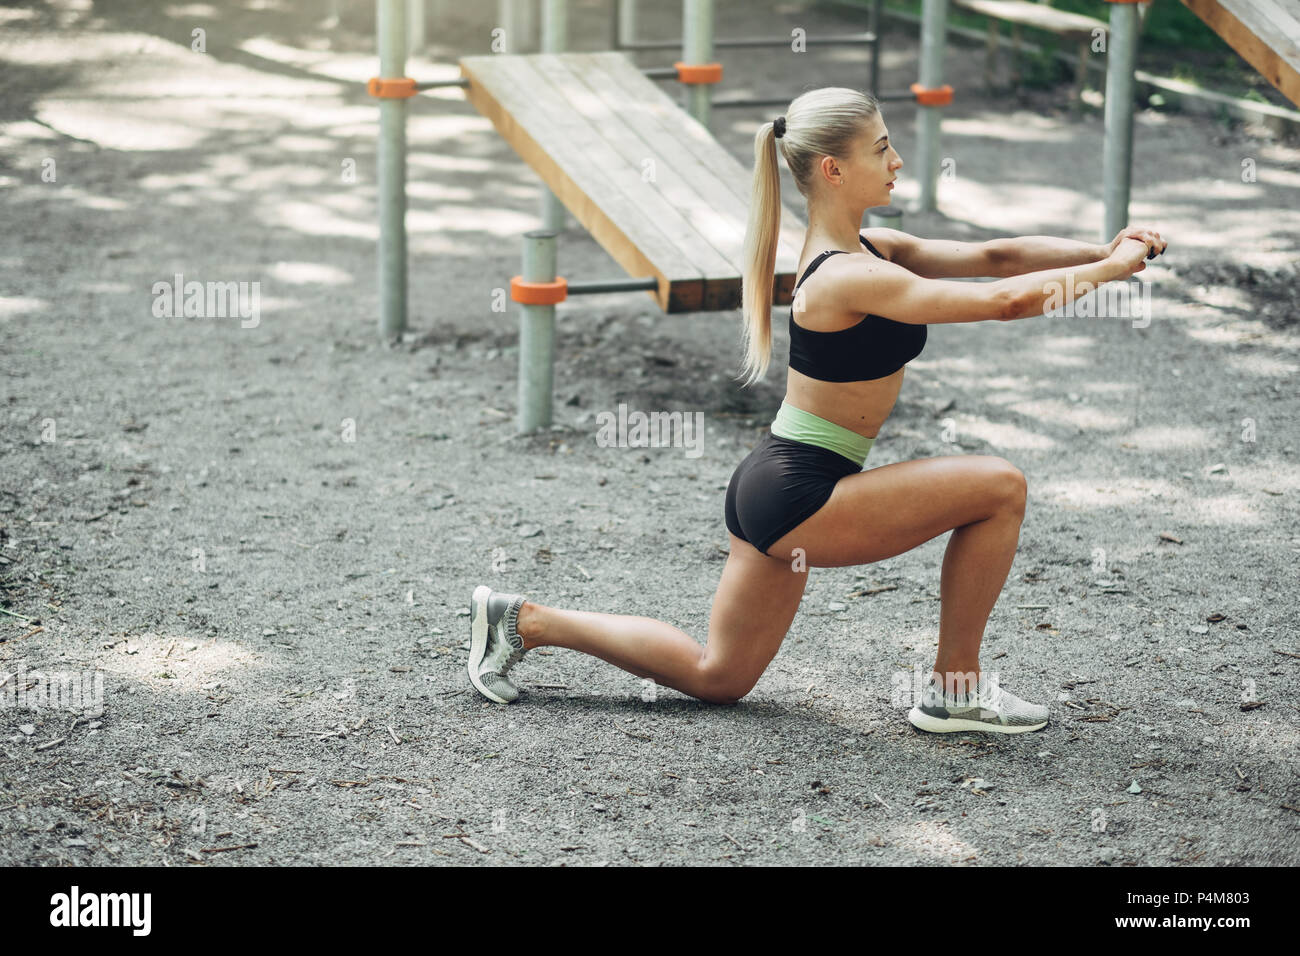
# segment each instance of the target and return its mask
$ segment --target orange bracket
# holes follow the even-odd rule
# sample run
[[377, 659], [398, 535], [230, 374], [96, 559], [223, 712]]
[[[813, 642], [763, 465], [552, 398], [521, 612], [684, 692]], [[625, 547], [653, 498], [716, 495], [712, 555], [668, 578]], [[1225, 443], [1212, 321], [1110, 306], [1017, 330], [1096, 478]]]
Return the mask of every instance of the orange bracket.
[[930, 106], [944, 106], [952, 103], [953, 88], [946, 84], [940, 87], [930, 88], [925, 87], [918, 83], [912, 83], [909, 90], [915, 95], [916, 104]]
[[678, 81], [687, 84], [716, 84], [722, 79], [722, 65], [716, 62], [705, 64], [688, 64], [678, 61], [673, 64], [678, 73]]
[[382, 78], [376, 77], [370, 79], [367, 84], [367, 91], [372, 97], [397, 99], [413, 97], [417, 94], [416, 81], [412, 78]]
[[549, 305], [564, 301], [567, 297], [567, 280], [561, 277], [549, 282], [532, 282], [523, 280], [522, 276], [514, 276], [511, 280], [511, 298], [518, 303], [530, 305]]

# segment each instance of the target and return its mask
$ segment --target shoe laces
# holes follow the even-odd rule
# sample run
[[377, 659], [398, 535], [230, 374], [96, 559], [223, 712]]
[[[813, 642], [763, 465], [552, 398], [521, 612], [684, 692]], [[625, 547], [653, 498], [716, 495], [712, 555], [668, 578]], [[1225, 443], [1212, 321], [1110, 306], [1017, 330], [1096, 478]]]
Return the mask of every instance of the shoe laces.
[[507, 656], [505, 662], [501, 667], [500, 672], [503, 676], [523, 657], [527, 649], [522, 647], [518, 649], [512, 649]]
[[980, 693], [980, 702], [983, 706], [1000, 713], [1003, 700], [1003, 690], [1000, 684], [995, 681], [990, 683], [987, 692]]

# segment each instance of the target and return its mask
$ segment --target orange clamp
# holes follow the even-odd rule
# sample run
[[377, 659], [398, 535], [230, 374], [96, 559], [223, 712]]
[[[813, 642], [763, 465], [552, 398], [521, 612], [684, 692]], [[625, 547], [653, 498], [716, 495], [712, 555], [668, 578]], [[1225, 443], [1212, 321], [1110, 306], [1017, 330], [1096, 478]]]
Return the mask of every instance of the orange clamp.
[[915, 95], [916, 104], [930, 106], [942, 106], [951, 104], [953, 95], [953, 88], [946, 84], [940, 87], [930, 88], [925, 87], [918, 83], [912, 83], [909, 90]]
[[561, 277], [549, 282], [526, 281], [520, 275], [511, 278], [511, 298], [518, 303], [530, 305], [549, 305], [564, 301], [567, 297], [567, 280]]
[[673, 64], [678, 73], [678, 81], [687, 84], [712, 84], [720, 82], [722, 75], [722, 65], [716, 62], [705, 64], [688, 64], [678, 61]]
[[408, 98], [417, 95], [416, 81], [412, 78], [382, 78], [376, 77], [370, 79], [367, 84], [367, 91], [372, 97], [383, 98]]

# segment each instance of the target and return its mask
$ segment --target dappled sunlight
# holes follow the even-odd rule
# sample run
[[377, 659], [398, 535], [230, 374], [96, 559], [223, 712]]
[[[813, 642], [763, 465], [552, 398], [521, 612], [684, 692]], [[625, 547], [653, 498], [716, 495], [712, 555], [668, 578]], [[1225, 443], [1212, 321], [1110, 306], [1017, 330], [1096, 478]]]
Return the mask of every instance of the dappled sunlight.
[[353, 281], [353, 277], [343, 269], [321, 263], [305, 262], [290, 262], [282, 261], [270, 266], [268, 270], [269, 278], [292, 284], [313, 285], [343, 285]]
[[1039, 480], [1033, 483], [1031, 493], [1036, 497], [1050, 502], [1079, 507], [1126, 507], [1155, 498], [1172, 500], [1185, 494], [1183, 486], [1167, 480], [1152, 478], [1128, 478], [1121, 484], [1106, 483], [1115, 480], [1099, 477], [1090, 479]]
[[971, 177], [958, 175], [953, 181], [939, 181], [940, 206], [945, 213], [950, 209], [955, 219], [972, 209], [998, 209], [998, 227], [1011, 233], [1040, 234], [1049, 231], [1044, 220], [1045, 210], [1049, 210], [1055, 231], [1060, 232], [1062, 221], [1091, 221], [1100, 209], [1100, 202], [1081, 195], [1076, 188], [1065, 185], [1044, 185], [1021, 182], [1001, 182], [983, 183]]
[[259, 207], [255, 211], [260, 221], [269, 227], [294, 229], [306, 235], [346, 237], [375, 242], [379, 239], [379, 228], [377, 216], [368, 217], [362, 220], [351, 219], [332, 212], [322, 203], [288, 200]]
[[1158, 515], [1186, 526], [1257, 526], [1265, 524], [1265, 502], [1270, 499], [1245, 493], [1206, 494], [1205, 485], [1186, 481], [1181, 483], [1154, 478], [1132, 478], [1120, 481], [1099, 477], [1092, 479], [1047, 480], [1034, 483], [1033, 495], [1072, 510], [1116, 509], [1123, 512], [1136, 507], [1149, 518]]
[[264, 666], [263, 655], [255, 653], [233, 641], [202, 637], [181, 632], [156, 633], [147, 632], [116, 643], [109, 649], [100, 649], [86, 661], [91, 666], [147, 685], [155, 689], [170, 689], [194, 693], [215, 689], [204, 685], [235, 677], [240, 670], [256, 666]]
[[434, 202], [446, 201], [462, 203], [468, 205], [474, 202], [478, 193], [476, 187], [460, 186], [455, 186], [433, 180], [407, 181], [407, 195], [411, 198], [427, 200]]
[[[465, 207], [453, 206], [438, 210], [409, 210], [407, 216], [408, 233], [432, 233], [476, 235], [481, 239], [484, 234], [518, 241], [524, 232], [537, 228], [537, 216], [535, 212], [524, 212], [513, 210], [478, 207], [472, 210], [472, 216]], [[452, 243], [450, 248], [460, 251], [464, 248], [462, 243]]]
[[965, 137], [993, 139], [1012, 147], [1018, 143], [1055, 143], [1065, 146], [1075, 142], [1078, 132], [1057, 119], [1025, 111], [1016, 111], [1001, 115], [985, 113], [975, 117], [945, 119], [943, 123], [943, 134], [958, 139]]
[[0, 296], [0, 321], [8, 320], [23, 316], [49, 311], [51, 304], [48, 300], [38, 298], [22, 296]]
[[978, 862], [978, 849], [972, 844], [955, 835], [943, 821], [919, 821], [900, 823], [887, 829], [883, 835], [889, 843], [915, 853], [926, 862], [955, 864], [968, 861], [973, 863]]
[[958, 418], [958, 428], [961, 433], [978, 437], [998, 449], [1039, 449], [1044, 450], [1056, 447], [1057, 442], [1048, 436], [1040, 435], [1008, 423], [997, 423], [982, 419]]
[[1119, 436], [1122, 442], [1137, 449], [1147, 451], [1180, 451], [1209, 448], [1218, 444], [1220, 429], [1191, 426], [1164, 425], [1143, 427]]
[[1075, 426], [1082, 429], [1097, 430], [1110, 430], [1123, 427], [1129, 423], [1129, 416], [1112, 414], [1087, 405], [1071, 403], [1057, 399], [1018, 401], [1008, 405], [1010, 409], [1026, 416], [1058, 424]]
[[1293, 378], [1300, 370], [1300, 365], [1260, 354], [1228, 354], [1223, 361], [1228, 367], [1244, 374], [1267, 378]]
[[1223, 317], [1222, 321], [1187, 329], [1185, 334], [1190, 338], [1211, 346], [1233, 346], [1243, 344], [1286, 350], [1300, 350], [1300, 335], [1273, 329], [1264, 323], [1255, 319]]
[[108, 111], [99, 100], [65, 100], [45, 99], [36, 110], [37, 119], [64, 135], [94, 143], [102, 148], [129, 151], [187, 150], [197, 147], [208, 135], [204, 129], [187, 122], [184, 113], [194, 108], [178, 100], [168, 109], [154, 101], [118, 102]]

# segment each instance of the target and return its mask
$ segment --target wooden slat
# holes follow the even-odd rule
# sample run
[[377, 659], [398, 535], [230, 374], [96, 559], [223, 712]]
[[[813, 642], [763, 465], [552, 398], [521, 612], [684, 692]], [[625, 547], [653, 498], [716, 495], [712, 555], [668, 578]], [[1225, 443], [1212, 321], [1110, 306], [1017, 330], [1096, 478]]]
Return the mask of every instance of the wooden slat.
[[[699, 311], [722, 306], [715, 297], [733, 298], [725, 283], [733, 265], [705, 243], [676, 209], [638, 177], [627, 176], [628, 163], [603, 136], [603, 132], [563, 100], [551, 79], [538, 72], [536, 60], [558, 56], [541, 54], [525, 56], [480, 56], [461, 59], [461, 72], [471, 81], [466, 98], [492, 121], [502, 135], [614, 259], [633, 276], [652, 274], [659, 280], [658, 303], [666, 312]], [[731, 276], [732, 284], [738, 286], [739, 276]]]
[[1089, 34], [1097, 27], [1106, 25], [1104, 21], [1084, 15], [1055, 9], [1045, 4], [1029, 2], [1022, 0], [953, 0], [955, 6], [966, 8], [992, 18], [1020, 24], [1064, 35]]
[[[628, 106], [647, 118], [654, 117], [667, 142], [672, 144], [682, 157], [689, 156], [706, 169], [710, 168], [732, 201], [741, 204], [740, 231], [743, 235], [749, 217], [750, 189], [753, 170], [745, 169], [712, 135], [703, 124], [679, 108], [622, 53], [603, 52], [580, 55], [593, 66], [597, 66]], [[776, 254], [775, 293], [774, 304], [790, 304], [806, 226], [783, 202], [781, 206], [780, 239]], [[737, 263], [737, 268], [744, 272], [744, 263]]]
[[1245, 60], [1294, 103], [1300, 106], [1300, 28], [1293, 13], [1268, 0], [1245, 1], [1241, 0], [1181, 0], [1184, 4], [1216, 32]]
[[[683, 171], [660, 154], [623, 103], [607, 99], [574, 70], [582, 70], [581, 58], [570, 55], [546, 55], [531, 58], [532, 65], [553, 84], [554, 92], [565, 105], [584, 118], [624, 163], [613, 170], [614, 177], [625, 185], [629, 192], [648, 204], [645, 193], [653, 193], [661, 199], [660, 209], [671, 208], [688, 228], [674, 228], [673, 235], [685, 254], [700, 266], [705, 278], [704, 310], [734, 309], [739, 303], [739, 247], [743, 239], [743, 225], [738, 226], [735, 215], [728, 215], [705, 190], [698, 190], [695, 183], [676, 173]], [[645, 173], [647, 159], [654, 160], [654, 176], [648, 179]]]
[[[565, 55], [565, 64], [584, 85], [584, 95], [600, 98], [609, 121], [622, 123], [637, 135], [641, 143], [641, 161], [653, 159], [656, 183], [662, 190], [688, 188], [695, 204], [708, 212], [703, 221], [712, 226], [715, 220], [726, 227], [717, 229], [714, 246], [741, 271], [743, 260], [744, 228], [748, 218], [748, 207], [728, 188], [727, 181], [736, 171], [723, 167], [731, 157], [720, 144], [715, 143], [709, 163], [680, 148], [670, 127], [665, 127], [660, 115], [646, 109], [633, 98], [625, 95], [615, 80], [591, 54]], [[635, 79], [644, 85], [651, 82], [638, 73]]]
[[[626, 108], [634, 110], [648, 121], [657, 121], [666, 143], [673, 143], [685, 148], [679, 152], [689, 155], [725, 189], [728, 198], [740, 203], [741, 217], [747, 220], [752, 172], [738, 161], [713, 138], [707, 128], [679, 109], [658, 84], [645, 77], [637, 67], [621, 54], [603, 52], [575, 55], [585, 67], [597, 69], [618, 95]], [[802, 247], [804, 228], [796, 215], [784, 206], [779, 254], [793, 256], [796, 264]], [[681, 118], [691, 121], [683, 125]]]
[[528, 58], [514, 55], [491, 55], [461, 58], [462, 75], [471, 81], [465, 92], [470, 103], [492, 122], [499, 133], [560, 199], [592, 236], [632, 276], [655, 276], [660, 283], [655, 299], [665, 312], [700, 310], [704, 305], [704, 272], [660, 229], [653, 215], [611, 178], [611, 169], [622, 164], [607, 148], [593, 142], [591, 127], [557, 101], [546, 96], [550, 84], [523, 61]]

